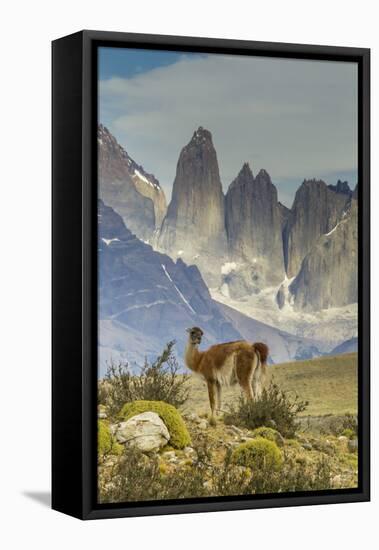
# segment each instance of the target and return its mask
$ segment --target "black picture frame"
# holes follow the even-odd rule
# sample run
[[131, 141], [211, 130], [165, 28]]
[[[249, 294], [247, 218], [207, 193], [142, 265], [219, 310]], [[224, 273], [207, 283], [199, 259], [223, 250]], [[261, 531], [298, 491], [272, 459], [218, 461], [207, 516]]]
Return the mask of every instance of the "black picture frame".
[[[93, 31], [82, 31], [54, 41], [52, 45], [52, 78], [53, 114], [52, 129], [53, 230], [52, 391], [52, 508], [81, 519], [88, 519], [291, 506], [368, 501], [370, 497], [370, 116], [370, 49], [261, 42]], [[96, 262], [97, 210], [97, 76], [96, 51], [100, 45], [140, 48], [174, 50], [305, 59], [353, 61], [358, 63], [359, 249], [359, 303], [358, 307], [359, 407], [359, 488], [301, 493], [183, 500], [102, 505], [96, 503], [97, 419], [97, 267]]]

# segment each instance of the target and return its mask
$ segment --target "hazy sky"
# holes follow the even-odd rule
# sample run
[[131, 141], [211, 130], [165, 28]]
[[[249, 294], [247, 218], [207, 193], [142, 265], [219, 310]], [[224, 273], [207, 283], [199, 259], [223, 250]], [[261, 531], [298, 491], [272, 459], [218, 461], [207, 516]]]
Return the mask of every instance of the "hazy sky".
[[267, 170], [278, 190], [280, 200], [290, 207], [297, 188], [304, 178], [322, 178], [328, 183], [334, 183], [339, 179], [347, 179], [353, 189], [357, 180], [357, 65], [353, 63], [296, 60], [262, 57], [252, 57], [111, 48], [101, 48], [99, 55], [99, 119], [112, 133], [135, 161], [157, 177], [164, 189], [169, 200], [180, 151], [200, 124], [211, 131], [218, 158], [222, 182], [225, 192], [245, 161], [249, 162], [255, 175], [261, 167]]

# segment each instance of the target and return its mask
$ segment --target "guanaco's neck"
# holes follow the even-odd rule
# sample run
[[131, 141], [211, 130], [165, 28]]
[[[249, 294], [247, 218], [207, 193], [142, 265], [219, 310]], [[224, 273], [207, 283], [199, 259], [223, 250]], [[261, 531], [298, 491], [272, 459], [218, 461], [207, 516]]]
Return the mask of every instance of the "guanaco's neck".
[[200, 362], [202, 354], [198, 349], [198, 345], [188, 342], [186, 347], [185, 354], [185, 363], [187, 367], [191, 370], [195, 372], [199, 372]]

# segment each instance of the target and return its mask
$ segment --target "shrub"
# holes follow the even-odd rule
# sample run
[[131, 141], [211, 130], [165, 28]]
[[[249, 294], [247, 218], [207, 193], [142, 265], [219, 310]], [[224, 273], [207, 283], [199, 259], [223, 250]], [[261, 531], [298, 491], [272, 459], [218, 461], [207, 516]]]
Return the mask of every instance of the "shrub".
[[351, 430], [354, 434], [353, 438], [357, 436], [358, 434], [358, 420], [356, 415], [349, 414], [345, 414], [342, 420], [344, 430]]
[[237, 406], [230, 406], [229, 411], [224, 418], [225, 423], [238, 425], [250, 429], [254, 429], [260, 427], [273, 425], [284, 437], [290, 438], [294, 437], [296, 428], [296, 416], [307, 408], [309, 402], [299, 400], [297, 394], [292, 398], [275, 384], [271, 383], [269, 387], [264, 389], [261, 396], [257, 400], [251, 401], [240, 397]]
[[189, 391], [188, 385], [189, 375], [179, 373], [179, 366], [173, 352], [174, 342], [169, 342], [160, 356], [151, 365], [146, 360], [138, 375], [132, 373], [128, 363], [110, 361], [104, 380], [99, 382], [98, 395], [99, 402], [106, 405], [110, 416], [115, 416], [125, 403], [140, 400], [146, 400], [163, 401], [177, 407], [181, 406], [187, 400]]
[[316, 462], [298, 464], [294, 456], [286, 456], [279, 467], [270, 467], [266, 461], [261, 468], [252, 469], [233, 463], [233, 451], [228, 450], [223, 463], [215, 465], [211, 459], [209, 441], [206, 437], [200, 436], [194, 447], [196, 451], [196, 458], [192, 467], [184, 466], [172, 471], [160, 463], [157, 455], [147, 456], [135, 447], [126, 447], [122, 456], [110, 467], [99, 467], [99, 499], [101, 503], [114, 502], [143, 501], [182, 498], [193, 498], [207, 496], [221, 496], [305, 491], [329, 489], [331, 485], [330, 457], [324, 457]]
[[112, 455], [120, 455], [124, 450], [123, 446], [118, 443], [113, 436], [107, 423], [99, 419], [98, 424], [98, 457], [102, 460], [105, 456]]
[[157, 489], [157, 485], [160, 475], [158, 461], [150, 459], [134, 446], [125, 446], [125, 453], [119, 461], [110, 468], [103, 468], [99, 470], [98, 496], [101, 503], [108, 503], [125, 501], [148, 500], [156, 499]]
[[280, 433], [276, 430], [272, 428], [264, 426], [256, 428], [251, 432], [251, 437], [255, 438], [257, 437], [261, 437], [274, 442], [279, 446], [283, 446], [283, 438]]
[[251, 494], [253, 491], [251, 484], [252, 476], [251, 470], [245, 467], [238, 466], [233, 463], [232, 453], [229, 449], [220, 468], [213, 468], [211, 477], [212, 479], [212, 488], [214, 496], [235, 496], [247, 494]]
[[126, 403], [121, 410], [118, 416], [125, 421], [136, 415], [147, 411], [151, 411], [158, 414], [166, 426], [170, 434], [170, 444], [176, 448], [181, 449], [191, 444], [191, 439], [186, 426], [178, 410], [171, 405], [160, 401], [135, 401], [130, 403]]
[[192, 467], [185, 467], [173, 473], [166, 473], [165, 468], [160, 465], [156, 455], [148, 457], [135, 447], [126, 447], [122, 459], [109, 469], [101, 469], [99, 477], [99, 501], [103, 503], [142, 501], [184, 498], [194, 498], [209, 495], [209, 490], [206, 486], [206, 472], [203, 466], [196, 464]]
[[287, 439], [285, 443], [286, 443], [286, 446], [291, 447], [295, 449], [300, 449], [301, 447], [300, 442], [295, 439]]
[[344, 430], [343, 431], [341, 435], [342, 435], [348, 438], [349, 439], [354, 439], [356, 438], [356, 434], [355, 431], [349, 428], [348, 428]]
[[258, 437], [255, 439], [241, 444], [235, 448], [232, 454], [232, 462], [240, 466], [248, 467], [253, 469], [253, 471], [264, 468], [270, 470], [276, 470], [280, 468], [283, 460], [282, 455], [276, 443], [262, 437]]

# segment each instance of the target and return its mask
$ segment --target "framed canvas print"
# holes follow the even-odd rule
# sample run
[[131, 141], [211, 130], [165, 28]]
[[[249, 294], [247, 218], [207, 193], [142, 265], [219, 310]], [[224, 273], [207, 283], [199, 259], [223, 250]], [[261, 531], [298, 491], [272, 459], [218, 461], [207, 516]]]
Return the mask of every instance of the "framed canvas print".
[[369, 500], [369, 53], [367, 49], [85, 31], [53, 41], [53, 508], [83, 519], [362, 501]]

